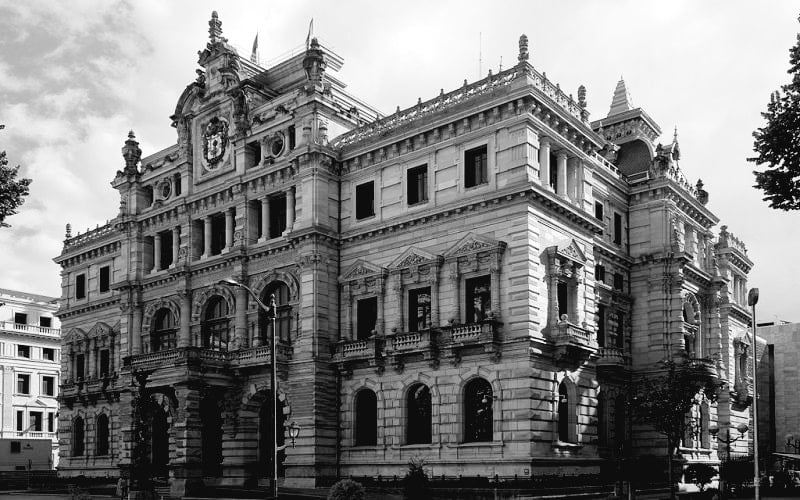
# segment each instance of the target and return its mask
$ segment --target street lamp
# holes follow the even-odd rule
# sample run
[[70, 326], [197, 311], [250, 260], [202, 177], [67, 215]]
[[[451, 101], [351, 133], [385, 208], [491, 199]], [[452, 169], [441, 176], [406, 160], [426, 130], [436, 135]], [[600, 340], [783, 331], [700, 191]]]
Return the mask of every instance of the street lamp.
[[[270, 336], [270, 343], [271, 387], [273, 392], [272, 409], [273, 446], [271, 480], [271, 497], [277, 499], [278, 495], [277, 481], [278, 459], [278, 452], [286, 448], [286, 444], [279, 448], [277, 444], [277, 424], [278, 420], [277, 395], [276, 352], [276, 340], [275, 336], [276, 330], [276, 305], [274, 293], [270, 297], [270, 302], [269, 306], [265, 305], [258, 297], [252, 289], [230, 277], [219, 281], [218, 283], [241, 288], [247, 291], [271, 321], [272, 333]], [[301, 428], [293, 421], [289, 428], [293, 448], [298, 435]]]
[[757, 335], [756, 310], [755, 307], [759, 298], [759, 288], [750, 288], [748, 295], [748, 304], [752, 309], [752, 324], [753, 336], [752, 340], [753, 364], [753, 432], [754, 454], [754, 500], [760, 500], [759, 448], [758, 443], [758, 418], [757, 403], [758, 399], [757, 372], [758, 367], [757, 350], [757, 343], [756, 339]]
[[[725, 444], [726, 446], [726, 460], [729, 464], [731, 457], [731, 444], [743, 438], [745, 434], [749, 429], [747, 424], [741, 423], [734, 428], [741, 434], [736, 437], [732, 437], [729, 429], [726, 434], [726, 439], [718, 436], [720, 429], [716, 424], [709, 427], [709, 433], [717, 438], [717, 440]], [[726, 486], [723, 469], [725, 468], [723, 464], [720, 471], [720, 492], [724, 495], [726, 495]]]

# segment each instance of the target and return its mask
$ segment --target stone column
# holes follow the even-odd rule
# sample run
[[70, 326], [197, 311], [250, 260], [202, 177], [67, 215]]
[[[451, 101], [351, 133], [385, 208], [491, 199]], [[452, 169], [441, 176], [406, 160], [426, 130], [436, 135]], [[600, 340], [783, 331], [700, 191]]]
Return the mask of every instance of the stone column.
[[154, 243], [153, 247], [154, 251], [153, 256], [153, 267], [152, 272], [160, 271], [161, 267], [161, 233], [156, 233], [153, 238], [154, 238]]
[[557, 155], [557, 194], [562, 197], [566, 197], [567, 193], [567, 157], [566, 152], [560, 151]]
[[225, 213], [225, 251], [230, 251], [233, 245], [234, 221], [234, 208], [228, 208]]
[[438, 268], [432, 268], [429, 283], [431, 291], [431, 326], [440, 327], [439, 305], [438, 274]]
[[201, 258], [208, 258], [211, 254], [212, 227], [212, 220], [210, 216], [206, 216], [204, 219], [204, 250]]
[[544, 137], [540, 139], [540, 152], [539, 156], [540, 170], [540, 179], [543, 187], [552, 191], [552, 187], [550, 183], [550, 139]]
[[177, 344], [178, 347], [187, 347], [191, 345], [191, 291], [187, 290], [183, 290], [179, 292], [181, 304], [180, 319], [179, 336]]
[[461, 315], [461, 306], [460, 283], [460, 274], [458, 268], [458, 264], [455, 262], [451, 264], [450, 271], [450, 275], [449, 275], [453, 289], [454, 303], [453, 312], [454, 316], [453, 320], [455, 324], [459, 324], [462, 322]]
[[87, 361], [86, 359], [87, 367], [85, 378], [88, 379], [95, 378], [96, 374], [96, 357], [97, 345], [96, 338], [91, 338], [88, 342], [88, 348], [86, 353]]
[[395, 327], [398, 333], [404, 332], [404, 316], [405, 316], [403, 295], [402, 278], [402, 271], [398, 271], [395, 275], [396, 279], [393, 288], [398, 309]]
[[131, 355], [140, 354], [141, 352], [141, 339], [142, 315], [141, 304], [137, 303], [132, 304], [133, 310], [133, 315], [131, 337]]
[[287, 190], [286, 197], [286, 205], [287, 203], [286, 212], [286, 233], [291, 232], [295, 219], [295, 189], [296, 188], [292, 187]]
[[376, 286], [378, 287], [377, 302], [377, 309], [375, 330], [378, 335], [384, 334], [384, 312], [385, 290], [385, 279], [386, 278], [382, 277], [377, 280]]
[[585, 167], [583, 161], [580, 159], [576, 158], [575, 164], [576, 172], [576, 203], [580, 209], [583, 209], [583, 202], [585, 194], [584, 186], [585, 178]]
[[235, 298], [236, 304], [234, 336], [232, 342], [234, 349], [238, 349], [246, 347], [247, 331], [247, 316], [248, 292], [242, 287], [240, 286], [236, 288]]
[[172, 264], [173, 266], [177, 265], [180, 246], [180, 226], [177, 226], [172, 229]]
[[340, 340], [354, 340], [352, 324], [353, 306], [353, 298], [349, 284], [345, 284], [343, 287], [343, 292], [345, 300], [344, 318], [342, 322], [344, 331], [342, 333]]
[[270, 238], [269, 233], [270, 229], [269, 224], [269, 218], [270, 214], [269, 207], [269, 197], [265, 197], [261, 199], [261, 212], [262, 216], [261, 225], [261, 237], [259, 241], [265, 241]]
[[494, 256], [496, 262], [492, 263], [490, 267], [490, 294], [491, 310], [496, 321], [500, 319], [500, 269], [499, 264], [500, 256], [498, 254]]

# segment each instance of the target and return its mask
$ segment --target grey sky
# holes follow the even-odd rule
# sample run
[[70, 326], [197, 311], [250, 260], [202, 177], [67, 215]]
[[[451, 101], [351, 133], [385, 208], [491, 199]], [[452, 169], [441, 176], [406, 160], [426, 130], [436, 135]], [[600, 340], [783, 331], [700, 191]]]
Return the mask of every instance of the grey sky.
[[800, 261], [792, 256], [800, 241], [798, 214], [771, 211], [752, 187], [752, 131], [762, 124], [761, 115], [771, 92], [787, 81], [788, 49], [796, 42], [798, 2], [676, 1], [647, 2], [635, 1], [483, 2], [471, 1], [335, 2], [85, 1], [57, 2], [0, 0], [0, 14], [5, 27], [0, 33], [0, 122], [7, 126], [0, 134], [0, 148], [33, 179], [32, 193], [20, 214], [8, 220], [13, 228], [0, 230], [1, 286], [44, 294], [60, 295], [59, 268], [50, 260], [61, 251], [65, 223], [72, 222], [74, 234], [116, 216], [119, 200], [109, 183], [123, 164], [120, 151], [129, 129], [134, 129], [146, 156], [174, 143], [177, 136], [169, 121], [180, 93], [194, 78], [198, 51], [205, 47], [210, 12], [218, 10], [225, 36], [248, 55], [258, 30], [261, 61], [268, 61], [304, 44], [310, 19], [314, 17], [315, 35], [346, 60], [340, 76], [349, 86], [349, 91], [386, 113], [460, 86], [465, 78], [473, 80], [516, 62], [518, 36], [525, 32], [530, 39], [531, 63], [566, 91], [576, 94], [578, 85], [587, 85], [591, 120], [605, 116], [619, 75], [625, 76], [635, 106], [641, 106], [665, 130], [660, 142], [669, 142], [676, 124], [682, 153], [681, 167], [692, 182], [702, 177], [711, 198], [709, 206], [745, 244], [755, 265], [749, 285], [761, 287], [760, 318], [800, 319], [792, 285], [800, 270]]

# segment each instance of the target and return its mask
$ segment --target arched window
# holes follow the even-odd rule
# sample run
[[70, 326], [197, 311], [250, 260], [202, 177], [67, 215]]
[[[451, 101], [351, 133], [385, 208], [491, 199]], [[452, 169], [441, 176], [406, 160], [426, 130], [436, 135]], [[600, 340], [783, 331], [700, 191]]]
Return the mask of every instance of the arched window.
[[559, 385], [558, 394], [558, 404], [557, 408], [558, 418], [558, 439], [563, 442], [571, 442], [570, 429], [570, 404], [568, 392], [566, 384], [563, 382]]
[[429, 388], [423, 384], [414, 384], [409, 390], [407, 394], [407, 444], [426, 444], [431, 442], [431, 396]]
[[599, 391], [597, 398], [597, 417], [598, 445], [608, 445], [608, 436], [606, 412], [606, 396], [604, 391]]
[[96, 456], [103, 456], [108, 455], [109, 449], [109, 421], [107, 415], [101, 414], [97, 417], [96, 424]]
[[[290, 303], [290, 292], [288, 287], [283, 281], [272, 281], [265, 289], [260, 298], [265, 305], [269, 306], [273, 294], [275, 298], [276, 308], [275, 326], [276, 330], [276, 337], [279, 342], [289, 343], [292, 324], [292, 306]], [[265, 311], [261, 310], [259, 314], [259, 324], [264, 343], [269, 343], [269, 335], [271, 332], [271, 320]]]
[[471, 381], [466, 385], [464, 395], [464, 409], [465, 427], [464, 442], [484, 442], [493, 440], [493, 397], [491, 385], [486, 380], [478, 378]]
[[214, 296], [208, 301], [202, 325], [202, 347], [215, 350], [228, 350], [229, 332], [228, 305], [222, 296]]
[[355, 442], [355, 446], [368, 446], [377, 444], [377, 401], [376, 394], [371, 390], [367, 389], [363, 389], [356, 394]]
[[152, 352], [164, 350], [176, 348], [176, 330], [174, 317], [171, 311], [165, 307], [156, 312], [152, 325], [151, 336], [151, 348]]
[[84, 421], [82, 417], [76, 417], [73, 423], [72, 450], [72, 456], [74, 457], [83, 456], [85, 451], [84, 445], [85, 437]]

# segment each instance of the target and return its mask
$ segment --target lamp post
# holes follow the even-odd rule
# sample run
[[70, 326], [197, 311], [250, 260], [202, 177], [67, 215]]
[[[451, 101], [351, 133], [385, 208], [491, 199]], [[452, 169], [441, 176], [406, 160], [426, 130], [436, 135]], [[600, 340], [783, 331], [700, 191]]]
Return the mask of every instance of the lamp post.
[[[245, 285], [240, 283], [232, 278], [227, 278], [218, 282], [229, 286], [240, 287], [247, 291], [271, 321], [272, 331], [270, 338], [270, 361], [271, 371], [270, 376], [273, 395], [272, 402], [272, 417], [273, 445], [271, 479], [271, 497], [277, 499], [278, 495], [277, 480], [277, 473], [278, 467], [277, 462], [278, 456], [278, 452], [286, 448], [286, 444], [278, 448], [277, 441], [277, 424], [278, 420], [277, 397], [276, 348], [275, 328], [276, 324], [276, 305], [274, 293], [270, 298], [270, 305], [268, 306], [261, 301], [252, 289]], [[293, 421], [290, 425], [289, 429], [292, 447], [295, 447], [295, 442], [300, 430], [300, 426]]]
[[[730, 434], [730, 428], [726, 433], [726, 437], [724, 438], [717, 436], [720, 430], [718, 426], [714, 425], [709, 427], [709, 433], [715, 436], [718, 440], [726, 445], [726, 461], [730, 463], [731, 455], [731, 444], [743, 438], [745, 434], [749, 429], [747, 425], [743, 423], [741, 423], [734, 428], [741, 434], [737, 437], [732, 437]], [[726, 495], [726, 484], [723, 471], [724, 465], [720, 469], [720, 491], [724, 498]]]
[[759, 288], [750, 288], [748, 295], [748, 304], [752, 309], [752, 324], [753, 336], [752, 340], [753, 364], [753, 432], [754, 454], [754, 500], [760, 500], [759, 448], [758, 441], [758, 398], [757, 373], [758, 367], [757, 350], [757, 343], [756, 338], [757, 334], [756, 311], [755, 307], [759, 298]]

